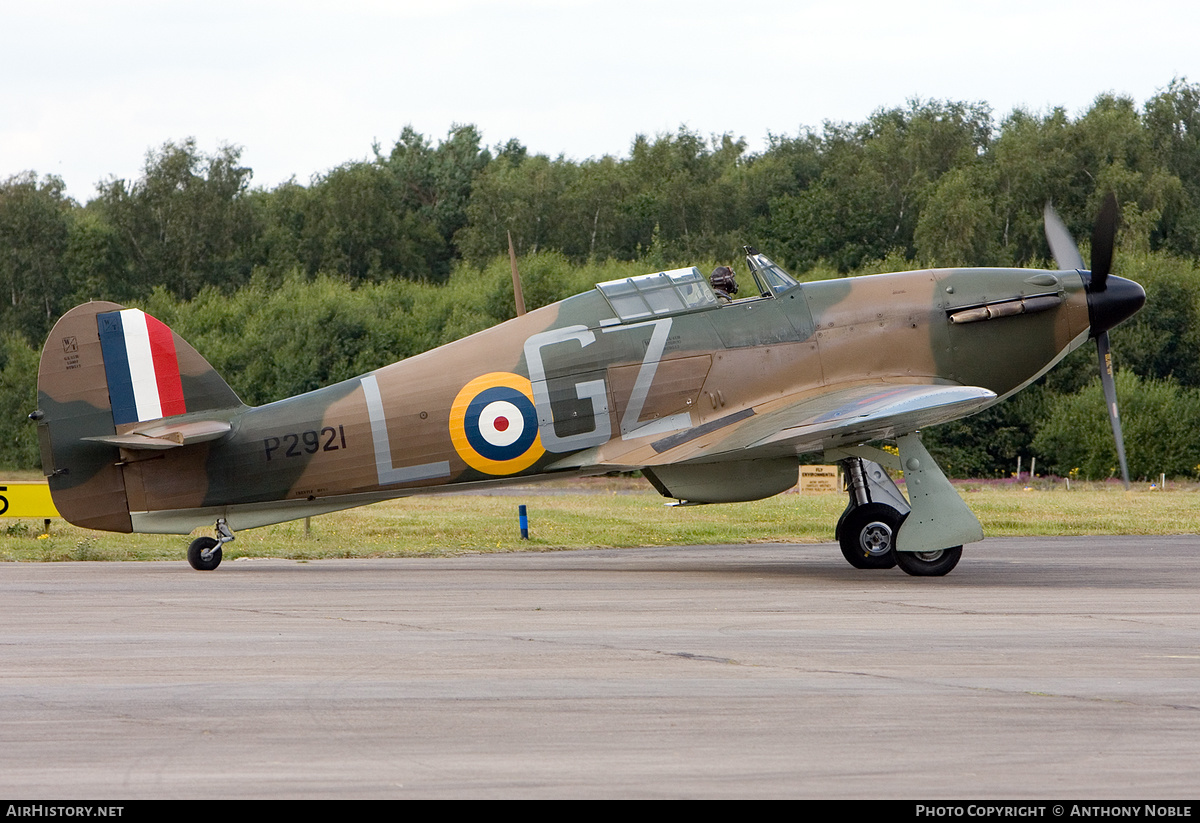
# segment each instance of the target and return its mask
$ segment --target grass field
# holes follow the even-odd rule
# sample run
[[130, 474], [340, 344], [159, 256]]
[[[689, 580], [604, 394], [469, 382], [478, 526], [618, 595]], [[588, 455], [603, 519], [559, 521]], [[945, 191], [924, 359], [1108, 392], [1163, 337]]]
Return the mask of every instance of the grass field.
[[[307, 533], [303, 521], [241, 532], [223, 549], [225, 561], [242, 557], [276, 557], [300, 559], [363, 557], [440, 556], [478, 552], [569, 550], [579, 548], [765, 542], [815, 543], [832, 541], [834, 526], [846, 503], [844, 494], [802, 496], [793, 492], [751, 503], [672, 508], [641, 479], [599, 478], [509, 489], [501, 492], [413, 497], [314, 518]], [[955, 484], [990, 536], [1157, 534], [1200, 534], [1200, 483], [1168, 483], [1165, 490], [1139, 484], [1127, 493], [1118, 483], [1072, 485], [1038, 480], [1029, 488], [1002, 481], [959, 481]], [[60, 520], [52, 521], [49, 536], [41, 536], [42, 521], [0, 519], [0, 561], [137, 560], [183, 559], [188, 538], [178, 536], [109, 534], [76, 528]], [[520, 540], [517, 505], [528, 506], [531, 539]]]

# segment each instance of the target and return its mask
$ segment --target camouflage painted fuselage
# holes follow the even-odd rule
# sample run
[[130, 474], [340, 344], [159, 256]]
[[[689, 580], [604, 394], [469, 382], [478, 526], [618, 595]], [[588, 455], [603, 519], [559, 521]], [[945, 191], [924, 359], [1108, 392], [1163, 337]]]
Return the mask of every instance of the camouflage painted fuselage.
[[[186, 412], [117, 424], [98, 324], [122, 307], [107, 303], [85, 303], [57, 323], [42, 355], [38, 385], [43, 461], [58, 511], [79, 526], [117, 531], [185, 533], [223, 517], [238, 530], [407, 495], [530, 478], [647, 469], [663, 492], [701, 502], [750, 499], [780, 492], [795, 483], [797, 455], [891, 437], [978, 411], [1028, 384], [1088, 337], [1090, 317], [1081, 274], [1019, 269], [958, 269], [908, 272], [802, 284], [759, 297], [621, 319], [602, 291], [593, 290], [355, 379], [260, 407], [246, 407], [190, 345], [173, 335]], [[888, 396], [908, 404], [879, 412]]]

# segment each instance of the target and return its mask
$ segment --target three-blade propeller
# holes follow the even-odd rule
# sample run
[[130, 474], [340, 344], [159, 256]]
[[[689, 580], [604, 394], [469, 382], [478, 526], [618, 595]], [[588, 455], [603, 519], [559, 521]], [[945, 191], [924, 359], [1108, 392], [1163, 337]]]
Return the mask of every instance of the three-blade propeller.
[[1097, 216], [1092, 235], [1092, 256], [1090, 272], [1083, 268], [1083, 262], [1073, 238], [1050, 204], [1045, 206], [1045, 223], [1047, 240], [1059, 270], [1078, 270], [1084, 278], [1087, 295], [1092, 336], [1096, 339], [1102, 385], [1124, 485], [1127, 490], [1130, 484], [1118, 407], [1109, 341], [1108, 330], [1136, 312], [1145, 303], [1145, 292], [1138, 284], [1120, 277], [1110, 277], [1118, 215], [1116, 197], [1109, 192]]

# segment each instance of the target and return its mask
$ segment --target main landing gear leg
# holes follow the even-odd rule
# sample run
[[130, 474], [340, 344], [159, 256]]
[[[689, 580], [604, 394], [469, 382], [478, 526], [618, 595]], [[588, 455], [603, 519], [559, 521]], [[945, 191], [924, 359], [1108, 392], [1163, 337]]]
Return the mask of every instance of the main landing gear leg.
[[[953, 569], [961, 557], [962, 544], [983, 539], [981, 526], [921, 442], [919, 433], [913, 432], [897, 438], [899, 458], [868, 446], [858, 446], [825, 452], [828, 460], [840, 460], [845, 468], [850, 501], [838, 524], [836, 534], [845, 557], [855, 568], [888, 568], [897, 565], [908, 574], [916, 576], [941, 576]], [[880, 465], [867, 458], [875, 458], [890, 468], [903, 471], [908, 493], [907, 501]]]
[[208, 571], [216, 569], [222, 560], [222, 545], [235, 539], [224, 518], [217, 519], [215, 528], [218, 536], [215, 538], [206, 536], [197, 538], [188, 546], [188, 562], [195, 570]]
[[979, 521], [966, 505], [921, 442], [919, 433], [914, 432], [896, 438], [910, 500], [913, 510], [898, 538], [897, 558], [900, 569], [913, 576], [943, 576], [953, 569], [961, 558], [962, 544], [982, 540], [984, 535]]
[[[877, 463], [859, 456], [846, 456], [842, 461], [847, 479], [848, 504], [837, 525], [836, 535], [845, 558], [853, 567], [861, 569], [882, 569], [894, 567], [897, 563], [895, 548], [897, 532], [910, 511], [908, 503], [883, 468]], [[877, 452], [881, 459], [890, 460], [891, 456], [883, 452]], [[870, 450], [873, 457], [877, 450]]]

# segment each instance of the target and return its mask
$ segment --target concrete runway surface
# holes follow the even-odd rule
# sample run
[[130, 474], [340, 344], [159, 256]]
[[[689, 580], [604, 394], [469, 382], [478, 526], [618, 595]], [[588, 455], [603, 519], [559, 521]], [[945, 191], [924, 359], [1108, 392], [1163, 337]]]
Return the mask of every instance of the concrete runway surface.
[[957, 570], [941, 580], [850, 568], [834, 545], [710, 546], [468, 556], [446, 559], [227, 562], [213, 573], [193, 572], [185, 562], [0, 564], [0, 794], [29, 799], [461, 797], [1195, 799], [1200, 787], [1200, 536], [992, 539], [968, 548]]

